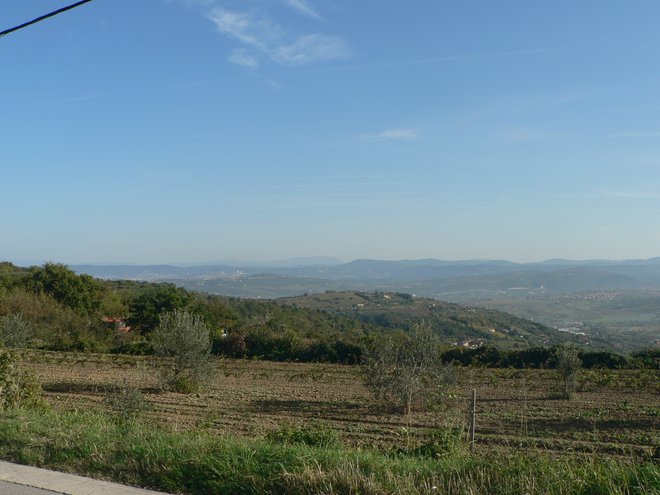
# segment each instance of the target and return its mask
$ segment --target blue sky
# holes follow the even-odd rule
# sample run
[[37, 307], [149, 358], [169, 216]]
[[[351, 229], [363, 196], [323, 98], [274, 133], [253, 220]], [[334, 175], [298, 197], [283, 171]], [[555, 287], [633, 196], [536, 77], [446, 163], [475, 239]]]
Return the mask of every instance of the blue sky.
[[[0, 260], [135, 263], [182, 263], [231, 259], [268, 260], [302, 256], [395, 259], [410, 258], [540, 260], [550, 258], [648, 258], [660, 254], [660, 4], [651, 1], [605, 2], [322, 0], [98, 0], [0, 39]], [[72, 2], [45, 0], [3, 1], [0, 28], [4, 29]]]

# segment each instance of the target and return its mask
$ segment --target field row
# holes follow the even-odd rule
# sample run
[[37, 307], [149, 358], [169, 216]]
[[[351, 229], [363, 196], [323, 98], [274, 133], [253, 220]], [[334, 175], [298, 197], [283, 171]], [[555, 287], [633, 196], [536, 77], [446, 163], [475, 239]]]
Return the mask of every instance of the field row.
[[410, 421], [401, 411], [375, 402], [362, 383], [359, 367], [349, 366], [218, 359], [215, 364], [216, 373], [208, 390], [201, 394], [186, 395], [162, 391], [159, 386], [160, 371], [167, 363], [146, 357], [31, 352], [24, 355], [23, 362], [40, 377], [48, 401], [56, 407], [67, 410], [87, 408], [93, 405], [108, 408], [111, 398], [126, 387], [139, 389], [148, 404], [146, 415], [177, 428], [204, 427], [222, 434], [258, 437], [282, 425], [321, 421], [331, 425], [346, 444], [358, 447], [397, 448], [438, 428], [457, 428], [467, 431], [470, 390], [477, 389], [477, 440], [479, 449], [505, 451], [532, 449], [559, 453], [580, 452], [642, 458], [657, 456], [659, 449], [660, 398], [658, 373], [647, 371], [584, 371], [576, 397], [569, 401], [558, 398], [558, 381], [553, 370], [501, 370], [457, 368], [458, 383], [446, 391], [444, 401], [431, 411], [415, 412]]

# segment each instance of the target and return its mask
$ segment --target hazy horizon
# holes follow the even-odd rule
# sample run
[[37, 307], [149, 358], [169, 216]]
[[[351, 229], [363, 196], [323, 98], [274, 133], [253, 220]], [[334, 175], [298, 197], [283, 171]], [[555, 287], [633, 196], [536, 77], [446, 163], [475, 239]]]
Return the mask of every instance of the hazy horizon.
[[394, 262], [431, 260], [454, 263], [476, 263], [505, 262], [517, 264], [539, 264], [557, 261], [571, 263], [648, 261], [660, 258], [660, 256], [654, 256], [647, 258], [596, 258], [574, 259], [556, 257], [543, 259], [519, 260], [496, 258], [449, 259], [433, 257], [425, 258], [402, 258], [390, 259], [369, 257], [350, 259], [343, 259], [331, 256], [303, 256], [278, 259], [226, 259], [208, 260], [197, 262], [186, 261], [142, 262], [129, 261], [123, 262], [91, 261], [66, 261], [54, 259], [27, 260], [23, 259], [0, 259], [0, 262], [6, 261], [22, 267], [42, 265], [47, 262], [60, 263], [71, 266], [93, 265], [98, 266], [139, 266], [162, 265], [185, 267], [223, 265], [239, 267], [244, 266], [261, 266], [265, 267], [288, 264], [295, 267], [295, 262], [299, 262], [300, 266], [343, 264], [358, 261], [377, 261]]

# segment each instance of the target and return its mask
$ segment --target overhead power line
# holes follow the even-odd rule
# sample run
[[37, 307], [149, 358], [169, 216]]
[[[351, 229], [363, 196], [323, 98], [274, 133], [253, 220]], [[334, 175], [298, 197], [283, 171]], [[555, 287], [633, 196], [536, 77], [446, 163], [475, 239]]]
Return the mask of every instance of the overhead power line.
[[2, 37], [19, 30], [42, 21], [51, 17], [55, 16], [59, 14], [75, 8], [79, 6], [92, 1], [93, 0], [82, 0], [73, 4], [59, 9], [29, 21], [17, 26], [10, 28], [0, 32], [0, 37]]

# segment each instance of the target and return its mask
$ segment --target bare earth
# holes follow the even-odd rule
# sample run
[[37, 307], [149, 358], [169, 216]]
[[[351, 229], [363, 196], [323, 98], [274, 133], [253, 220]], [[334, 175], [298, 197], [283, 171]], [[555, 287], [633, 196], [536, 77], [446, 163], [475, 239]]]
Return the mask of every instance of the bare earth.
[[352, 366], [217, 359], [217, 372], [208, 390], [201, 394], [187, 395], [160, 391], [158, 370], [164, 363], [149, 357], [28, 351], [22, 361], [41, 378], [46, 398], [54, 407], [68, 410], [93, 406], [109, 408], [107, 397], [121, 387], [138, 387], [149, 403], [148, 416], [178, 429], [200, 427], [226, 434], [258, 437], [283, 424], [322, 421], [336, 429], [345, 443], [357, 447], [392, 448], [437, 427], [466, 428], [471, 390], [476, 388], [478, 397], [477, 440], [479, 449], [507, 452], [536, 449], [556, 454], [582, 452], [589, 454], [641, 458], [657, 456], [660, 449], [660, 372], [646, 370], [636, 371], [588, 370], [582, 372], [577, 394], [572, 401], [557, 398], [559, 386], [553, 370], [501, 370], [457, 368], [458, 384], [447, 391], [445, 401], [434, 410], [414, 413], [411, 422], [395, 408], [376, 403], [362, 384], [359, 367]]

